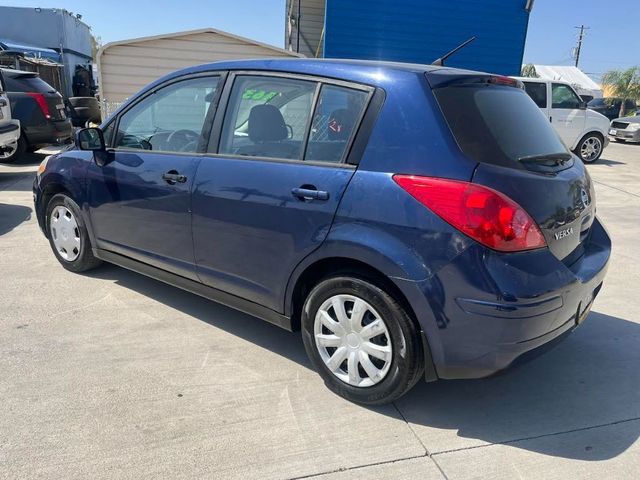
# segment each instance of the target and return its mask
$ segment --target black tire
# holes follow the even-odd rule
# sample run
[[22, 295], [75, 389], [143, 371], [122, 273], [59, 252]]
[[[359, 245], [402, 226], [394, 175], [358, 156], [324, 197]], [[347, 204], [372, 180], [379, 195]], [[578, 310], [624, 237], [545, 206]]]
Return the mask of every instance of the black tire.
[[[401, 397], [417, 383], [424, 370], [424, 358], [420, 332], [413, 320], [403, 306], [389, 294], [374, 284], [357, 276], [342, 275], [324, 279], [309, 293], [303, 307], [301, 322], [303, 340], [306, 351], [312, 363], [330, 390], [348, 400], [357, 403], [371, 405], [380, 405], [389, 403]], [[338, 294], [349, 295], [361, 298], [371, 305], [383, 320], [389, 333], [392, 349], [391, 364], [383, 379], [371, 386], [361, 387], [352, 385], [338, 378], [325, 364], [318, 350], [314, 333], [314, 325], [317, 312], [326, 300]]]
[[27, 149], [27, 144], [23, 134], [18, 138], [17, 148], [11, 156], [0, 158], [0, 163], [4, 163], [7, 164], [15, 162], [19, 159], [26, 153]]
[[[596, 162], [601, 156], [604, 149], [604, 138], [600, 133], [596, 132], [591, 132], [582, 137], [582, 138], [578, 143], [576, 148], [574, 152], [584, 163], [589, 164]], [[582, 150], [584, 144], [593, 140], [597, 140], [600, 146], [599, 151], [595, 155], [587, 157], [583, 155]]]
[[[45, 219], [47, 231], [47, 235], [52, 249], [57, 259], [65, 269], [77, 273], [87, 271], [95, 268], [103, 263], [93, 255], [90, 239], [79, 208], [75, 201], [65, 194], [56, 194], [50, 200], [46, 208], [46, 215]], [[77, 232], [80, 239], [80, 247], [76, 258], [70, 261], [62, 257], [55, 245], [51, 229], [52, 213], [57, 206], [64, 206], [70, 211], [75, 219], [77, 226]]]
[[95, 108], [99, 110], [99, 104], [98, 100], [94, 97], [69, 97], [68, 100], [70, 104], [74, 107], [88, 107]]

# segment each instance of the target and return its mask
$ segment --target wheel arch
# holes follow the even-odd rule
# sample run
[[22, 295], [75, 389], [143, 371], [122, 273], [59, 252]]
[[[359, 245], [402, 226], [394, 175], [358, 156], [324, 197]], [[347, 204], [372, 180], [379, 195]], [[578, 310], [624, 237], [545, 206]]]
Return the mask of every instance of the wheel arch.
[[[69, 182], [66, 178], [56, 173], [52, 173], [42, 178], [40, 183], [41, 199], [37, 213], [39, 222], [44, 233], [48, 238], [47, 218], [46, 217], [48, 204], [55, 195], [60, 194], [64, 194], [74, 200], [78, 205], [82, 205], [81, 201], [81, 188], [73, 182]], [[81, 212], [85, 217], [86, 215], [81, 207]], [[86, 225], [86, 217], [85, 222]]]
[[365, 262], [354, 258], [337, 256], [331, 256], [318, 259], [306, 266], [298, 275], [291, 289], [287, 308], [285, 313], [291, 317], [294, 328], [298, 329], [300, 325], [300, 315], [305, 298], [312, 288], [322, 279], [332, 275], [345, 274], [349, 273], [370, 281], [389, 293], [407, 309], [411, 316], [415, 319], [415, 313], [408, 300], [400, 288], [386, 275], [381, 271]]
[[[601, 139], [604, 143], [605, 133], [598, 129], [593, 127], [589, 127], [584, 130], [581, 134], [577, 136], [577, 139], [571, 149], [573, 151], [577, 150], [584, 139], [588, 135], [593, 134], [597, 134]], [[603, 148], [604, 150], [604, 144]]]
[[343, 273], [353, 275], [368, 281], [390, 294], [406, 311], [420, 334], [420, 341], [422, 345], [422, 353], [424, 361], [424, 380], [429, 381], [434, 381], [438, 379], [431, 348], [431, 343], [424, 328], [418, 318], [417, 314], [407, 296], [392, 278], [377, 268], [359, 259], [341, 256], [326, 256], [309, 263], [299, 273], [294, 282], [290, 282], [287, 289], [288, 295], [284, 313], [291, 318], [292, 331], [300, 330], [301, 314], [305, 299], [310, 291], [321, 280], [326, 277]]

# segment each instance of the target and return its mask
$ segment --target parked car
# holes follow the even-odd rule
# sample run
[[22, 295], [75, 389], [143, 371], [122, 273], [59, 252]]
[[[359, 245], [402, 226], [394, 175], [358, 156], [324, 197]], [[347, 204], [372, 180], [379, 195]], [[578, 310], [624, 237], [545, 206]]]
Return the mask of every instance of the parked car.
[[640, 116], [636, 114], [637, 115], [614, 119], [611, 123], [608, 134], [617, 142], [640, 142]]
[[526, 91], [542, 111], [553, 126], [567, 147], [582, 159], [586, 163], [592, 163], [598, 160], [609, 141], [607, 136], [609, 121], [606, 117], [587, 108], [586, 104], [575, 91], [571, 85], [564, 82], [522, 77], [515, 77], [522, 81]]
[[10, 159], [15, 158], [14, 154], [18, 147], [18, 140], [20, 136], [20, 121], [12, 119], [10, 103], [6, 95], [3, 81], [0, 77], [0, 162], [4, 162], [6, 158]]
[[[14, 118], [20, 120], [22, 132], [15, 155], [15, 157], [26, 151], [34, 151], [46, 145], [57, 145], [71, 142], [73, 135], [72, 125], [65, 112], [65, 107], [62, 96], [52, 87], [40, 78], [37, 73], [2, 68], [0, 74], [3, 77]], [[3, 161], [12, 161], [11, 157]]]
[[103, 261], [114, 263], [262, 318], [288, 330], [301, 329], [304, 345], [313, 365], [331, 389], [349, 400], [369, 404], [387, 403], [406, 393], [418, 380], [485, 377], [574, 330], [585, 318], [603, 282], [612, 244], [596, 215], [594, 187], [585, 166], [572, 155], [515, 79], [443, 67], [340, 60], [279, 60], [223, 62], [189, 68], [164, 77], [135, 95], [101, 126], [78, 131], [76, 148], [51, 156], [40, 165], [33, 187], [37, 219], [59, 263], [77, 273], [97, 267]]
[[[592, 99], [588, 104], [588, 108], [602, 114], [610, 120], [613, 120], [619, 117], [622, 100], [621, 98], [611, 97]], [[625, 111], [630, 114], [638, 109], [634, 100], [627, 99], [625, 102]]]

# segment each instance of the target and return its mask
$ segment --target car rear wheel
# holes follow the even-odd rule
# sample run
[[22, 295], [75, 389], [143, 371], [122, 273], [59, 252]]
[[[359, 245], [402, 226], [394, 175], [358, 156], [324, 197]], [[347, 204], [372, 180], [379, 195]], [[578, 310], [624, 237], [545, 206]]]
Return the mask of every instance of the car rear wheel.
[[316, 369], [331, 390], [350, 401], [372, 405], [389, 403], [398, 398], [412, 388], [420, 377], [424, 367], [420, 333], [404, 307], [389, 294], [375, 285], [363, 279], [350, 276], [338, 276], [323, 280], [310, 292], [303, 307], [302, 320], [303, 339], [306, 351]]
[[26, 144], [23, 136], [20, 136], [18, 140], [6, 146], [0, 154], [0, 163], [11, 163], [15, 161], [21, 157], [25, 153], [26, 149]]
[[593, 163], [599, 159], [603, 150], [603, 137], [597, 133], [587, 133], [580, 141], [575, 151], [576, 155], [580, 157], [584, 163]]
[[78, 206], [70, 197], [64, 194], [56, 194], [50, 201], [47, 207], [47, 231], [51, 247], [56, 257], [65, 269], [75, 272], [82, 272], [95, 268], [102, 262], [93, 255], [90, 240]]

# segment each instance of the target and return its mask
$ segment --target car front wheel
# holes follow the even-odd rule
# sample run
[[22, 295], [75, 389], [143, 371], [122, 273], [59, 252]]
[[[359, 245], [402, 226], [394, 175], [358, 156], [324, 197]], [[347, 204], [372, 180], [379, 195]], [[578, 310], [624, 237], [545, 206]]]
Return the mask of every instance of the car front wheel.
[[584, 163], [593, 163], [599, 159], [603, 150], [603, 137], [597, 133], [589, 133], [581, 139], [575, 151], [576, 155], [578, 155]]
[[75, 272], [83, 272], [97, 267], [102, 262], [93, 255], [89, 236], [78, 206], [73, 199], [63, 193], [53, 196], [48, 204], [46, 217], [48, 235], [51, 247], [56, 257], [65, 269]]
[[404, 307], [388, 293], [367, 280], [350, 276], [339, 276], [322, 280], [308, 295], [302, 311], [302, 331], [305, 348], [314, 366], [329, 388], [339, 395], [351, 401], [372, 405], [389, 403], [401, 396], [413, 387], [422, 374], [424, 365], [420, 332]]

